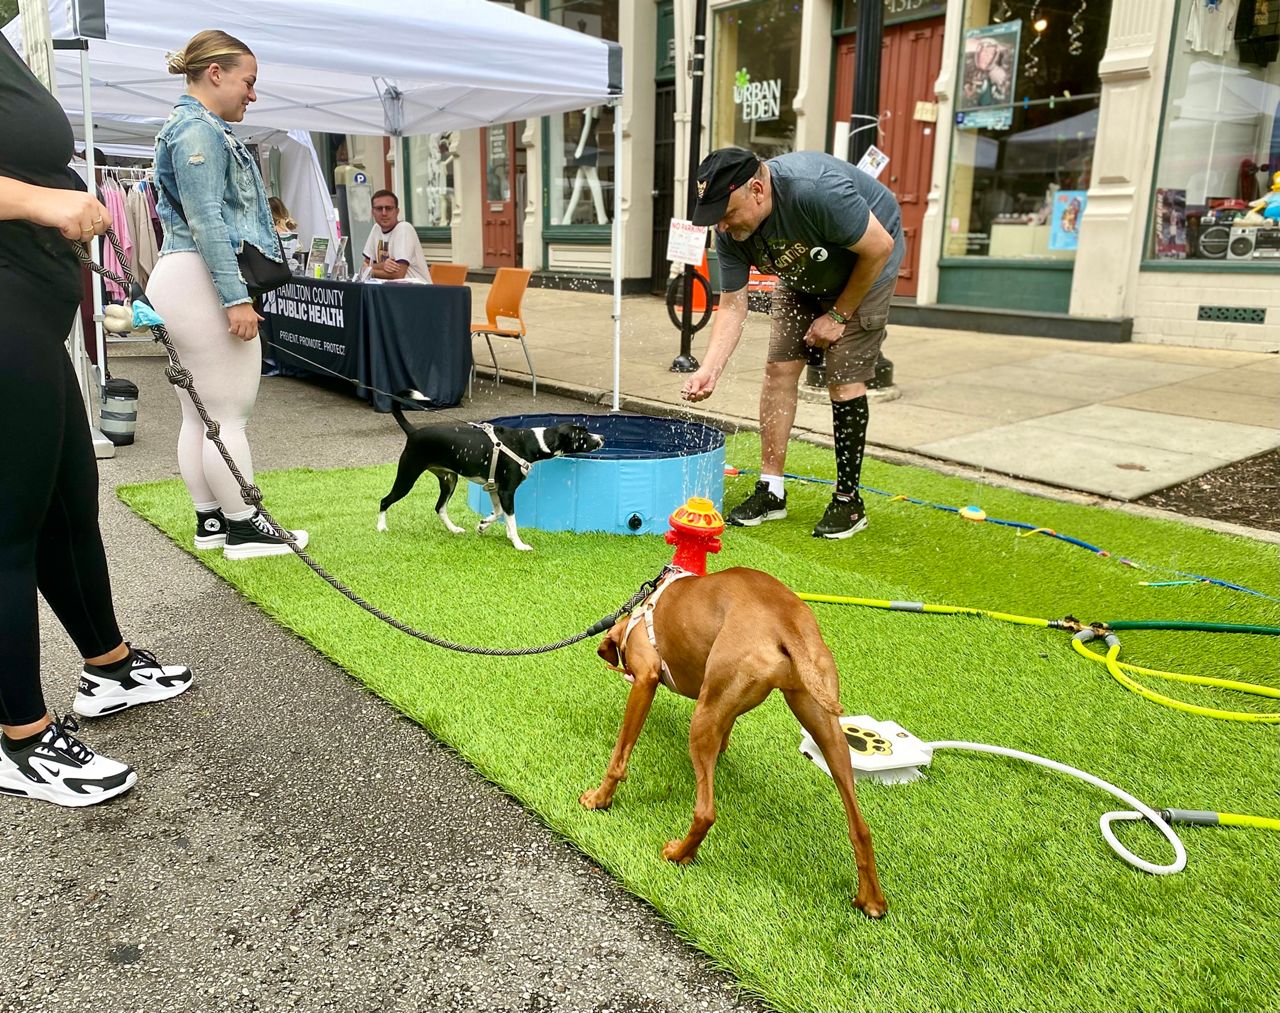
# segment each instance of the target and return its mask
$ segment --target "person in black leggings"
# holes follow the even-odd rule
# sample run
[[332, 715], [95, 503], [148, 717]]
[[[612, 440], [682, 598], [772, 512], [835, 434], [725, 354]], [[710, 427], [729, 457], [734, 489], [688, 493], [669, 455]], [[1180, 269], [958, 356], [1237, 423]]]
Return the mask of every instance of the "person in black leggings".
[[73, 153], [72, 131], [64, 113], [0, 35], [0, 484], [0, 736], [0, 793], [82, 807], [126, 792], [137, 780], [132, 767], [96, 753], [76, 737], [76, 719], [52, 717], [43, 698], [39, 671], [38, 588], [86, 659], [73, 709], [82, 716], [98, 716], [182, 693], [191, 683], [191, 671], [183, 666], [162, 666], [152, 654], [124, 643], [116, 621], [98, 518], [98, 474], [80, 389], [65, 346], [82, 294], [78, 260], [69, 239], [87, 243], [110, 226], [109, 214], [67, 167]]

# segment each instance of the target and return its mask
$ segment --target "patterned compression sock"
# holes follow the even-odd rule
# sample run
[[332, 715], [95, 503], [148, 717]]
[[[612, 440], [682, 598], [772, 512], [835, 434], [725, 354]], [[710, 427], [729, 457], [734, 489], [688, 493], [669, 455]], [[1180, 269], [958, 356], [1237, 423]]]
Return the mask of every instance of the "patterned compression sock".
[[837, 475], [837, 495], [860, 499], [858, 488], [865, 447], [869, 417], [868, 398], [864, 395], [847, 401], [832, 401], [832, 409]]

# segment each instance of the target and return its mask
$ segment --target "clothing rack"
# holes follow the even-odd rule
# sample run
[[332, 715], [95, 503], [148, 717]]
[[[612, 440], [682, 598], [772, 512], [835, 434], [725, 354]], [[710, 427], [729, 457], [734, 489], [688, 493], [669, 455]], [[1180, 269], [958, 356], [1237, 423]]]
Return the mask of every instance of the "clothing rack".
[[152, 181], [154, 174], [154, 167], [130, 167], [102, 166], [103, 176], [109, 176], [119, 181]]

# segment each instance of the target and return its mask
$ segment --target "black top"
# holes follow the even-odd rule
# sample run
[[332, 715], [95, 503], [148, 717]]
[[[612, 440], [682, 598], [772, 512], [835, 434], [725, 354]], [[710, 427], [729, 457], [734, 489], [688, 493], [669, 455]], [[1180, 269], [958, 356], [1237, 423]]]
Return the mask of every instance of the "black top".
[[[82, 180], [68, 167], [74, 153], [74, 138], [68, 119], [54, 98], [27, 67], [7, 40], [0, 34], [0, 175], [43, 187], [62, 189], [85, 189]], [[52, 300], [79, 302], [83, 293], [79, 265], [71, 244], [55, 229], [35, 225], [25, 220], [0, 221], [0, 268], [9, 268], [33, 277]]]

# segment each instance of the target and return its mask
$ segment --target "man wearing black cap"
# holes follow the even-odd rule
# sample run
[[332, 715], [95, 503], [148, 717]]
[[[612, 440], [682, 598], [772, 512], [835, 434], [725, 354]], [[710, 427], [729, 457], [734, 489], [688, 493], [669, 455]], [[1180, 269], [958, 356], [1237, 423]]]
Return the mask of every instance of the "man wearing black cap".
[[709, 397], [739, 340], [747, 313], [747, 280], [751, 264], [781, 279], [772, 299], [772, 323], [766, 373], [760, 400], [761, 478], [751, 496], [727, 515], [730, 524], [751, 526], [787, 516], [783, 480], [787, 444], [796, 412], [798, 384], [810, 348], [825, 350], [828, 388], [832, 403], [837, 470], [836, 494], [812, 533], [817, 537], [844, 539], [866, 528], [867, 522], [858, 487], [869, 419], [865, 382], [874, 376], [899, 266], [905, 251], [900, 210], [890, 190], [846, 161], [813, 151], [790, 153], [765, 161], [741, 147], [713, 151], [699, 166], [694, 224], [716, 227], [722, 295], [703, 365], [685, 381], [681, 396], [694, 403]]

